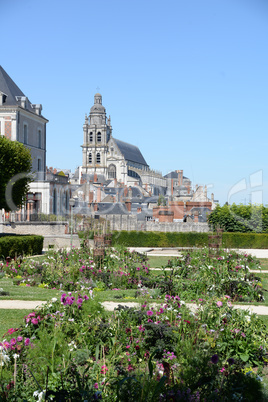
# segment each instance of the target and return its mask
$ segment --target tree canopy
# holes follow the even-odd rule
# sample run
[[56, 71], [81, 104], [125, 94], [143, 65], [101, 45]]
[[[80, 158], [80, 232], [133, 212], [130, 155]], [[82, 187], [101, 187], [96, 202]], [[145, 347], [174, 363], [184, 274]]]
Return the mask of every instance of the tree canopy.
[[28, 149], [22, 144], [16, 141], [12, 141], [0, 135], [0, 208], [3, 208], [7, 211], [13, 210], [20, 207], [23, 203], [26, 195], [29, 189], [29, 183], [33, 180], [30, 176], [32, 164], [31, 154], [29, 149]]
[[222, 206], [223, 207], [217, 206], [208, 217], [208, 223], [210, 224], [211, 228], [215, 229], [218, 227], [223, 229], [227, 232], [254, 232], [259, 233], [268, 232], [268, 207], [261, 205], [254, 205], [250, 204], [248, 205], [238, 204], [226, 205]]

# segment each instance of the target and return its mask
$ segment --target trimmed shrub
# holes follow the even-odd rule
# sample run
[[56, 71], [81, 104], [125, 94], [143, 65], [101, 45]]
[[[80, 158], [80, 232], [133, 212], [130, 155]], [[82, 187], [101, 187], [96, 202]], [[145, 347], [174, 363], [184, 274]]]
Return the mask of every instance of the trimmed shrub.
[[5, 236], [0, 238], [0, 258], [4, 258], [9, 257], [13, 258], [19, 255], [33, 255], [42, 254], [43, 244], [44, 239], [43, 236], [33, 235], [19, 235], [15, 236]]
[[[182, 232], [154, 232], [120, 231], [114, 231], [112, 239], [112, 245], [122, 245], [128, 247], [199, 247], [208, 246], [208, 235], [212, 233]], [[263, 249], [268, 248], [268, 234], [261, 234], [252, 232], [250, 233], [229, 233], [225, 232], [223, 235], [223, 247], [228, 248], [256, 248]]]

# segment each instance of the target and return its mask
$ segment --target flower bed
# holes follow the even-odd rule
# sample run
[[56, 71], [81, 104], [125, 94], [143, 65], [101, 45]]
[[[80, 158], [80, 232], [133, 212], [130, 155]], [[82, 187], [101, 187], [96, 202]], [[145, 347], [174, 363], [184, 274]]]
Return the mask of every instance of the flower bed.
[[138, 309], [120, 307], [112, 314], [105, 312], [100, 304], [88, 292], [62, 293], [61, 300], [54, 299], [49, 303], [25, 317], [25, 323], [18, 329], [10, 329], [0, 344], [0, 400], [6, 401], [25, 400], [29, 401], [54, 400], [68, 400], [147, 401], [262, 400], [263, 389], [260, 376], [267, 361], [268, 332], [266, 327], [256, 315], [243, 311], [233, 309], [228, 298], [216, 298], [201, 302], [196, 312], [191, 312], [178, 296], [165, 295], [163, 303], [156, 308], [145, 303]]
[[150, 269], [145, 256], [134, 252], [130, 253], [124, 248], [110, 250], [106, 255], [105, 259], [100, 263], [95, 262], [89, 250], [80, 250], [74, 249], [70, 252], [50, 252], [40, 261], [33, 259], [25, 259], [21, 261], [13, 261], [2, 266], [4, 273], [13, 279], [14, 284], [21, 286], [37, 286], [45, 288], [59, 289], [67, 291], [80, 291], [85, 288], [97, 291], [119, 289], [123, 290], [130, 289], [137, 289], [136, 297], [150, 296], [157, 298], [167, 293], [173, 295], [179, 295], [187, 301], [196, 301], [210, 297], [219, 297], [227, 295], [234, 301], [241, 301], [248, 302], [255, 301], [260, 302], [264, 301], [261, 279], [255, 274], [249, 272], [249, 268], [259, 267], [259, 261], [255, 258], [242, 254], [232, 254], [222, 251], [220, 256], [211, 258], [205, 249], [184, 254], [181, 258], [172, 258], [158, 275]]

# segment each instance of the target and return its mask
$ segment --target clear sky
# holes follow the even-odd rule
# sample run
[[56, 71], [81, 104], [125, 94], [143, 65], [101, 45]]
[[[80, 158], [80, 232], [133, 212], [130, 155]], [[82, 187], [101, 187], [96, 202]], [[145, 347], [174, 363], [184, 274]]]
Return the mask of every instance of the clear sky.
[[268, 165], [267, 158], [268, 110], [268, 2], [264, 0], [114, 0], [47, 0], [43, 1], [23, 0], [0, 0], [1, 30], [0, 63], [32, 103], [42, 103], [44, 116], [49, 120], [47, 127], [47, 166], [73, 169], [82, 164], [83, 125], [85, 113], [89, 113], [96, 92], [101, 92], [107, 113], [111, 118], [114, 137], [139, 146], [149, 166], [165, 174], [172, 170], [179, 169], [196, 184], [202, 185], [206, 184], [220, 202], [262, 202], [268, 205]]

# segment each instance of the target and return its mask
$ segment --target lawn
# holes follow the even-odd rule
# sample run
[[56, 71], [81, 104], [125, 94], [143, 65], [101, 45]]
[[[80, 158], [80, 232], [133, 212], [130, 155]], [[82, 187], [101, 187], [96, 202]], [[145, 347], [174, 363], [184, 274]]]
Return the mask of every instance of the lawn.
[[1, 341], [4, 334], [11, 328], [17, 328], [21, 326], [23, 322], [23, 318], [33, 310], [21, 309], [22, 310], [7, 309], [0, 309], [0, 341]]
[[59, 297], [60, 293], [58, 290], [49, 289], [36, 287], [24, 286], [18, 286], [13, 285], [12, 279], [6, 278], [2, 278], [0, 281], [0, 288], [3, 288], [5, 292], [9, 292], [9, 295], [0, 296], [0, 300], [36, 300], [45, 301], [49, 300], [54, 297]]

